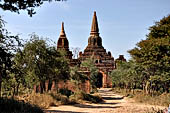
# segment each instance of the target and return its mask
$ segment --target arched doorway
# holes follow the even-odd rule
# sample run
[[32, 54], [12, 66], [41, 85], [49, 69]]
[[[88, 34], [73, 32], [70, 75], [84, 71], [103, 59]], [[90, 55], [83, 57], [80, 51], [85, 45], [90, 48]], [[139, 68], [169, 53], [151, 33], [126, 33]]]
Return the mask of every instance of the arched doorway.
[[97, 88], [99, 88], [103, 87], [103, 77], [102, 73], [98, 72], [100, 73], [97, 74], [96, 83]]

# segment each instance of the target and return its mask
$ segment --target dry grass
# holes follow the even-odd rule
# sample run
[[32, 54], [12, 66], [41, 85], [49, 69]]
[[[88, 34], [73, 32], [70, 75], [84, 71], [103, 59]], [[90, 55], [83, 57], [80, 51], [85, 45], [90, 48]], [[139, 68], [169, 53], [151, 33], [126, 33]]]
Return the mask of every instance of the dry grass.
[[132, 98], [137, 102], [144, 103], [151, 105], [155, 105], [164, 106], [168, 107], [170, 103], [170, 93], [165, 93], [158, 95], [153, 96], [144, 94], [142, 91], [143, 90], [135, 90], [134, 93], [128, 91], [124, 89], [113, 89], [114, 92], [117, 93], [121, 94], [127, 97]]
[[72, 95], [68, 97], [59, 93], [46, 93], [42, 94], [38, 93], [25, 94], [17, 97], [14, 97], [18, 100], [19, 100], [29, 103], [33, 105], [35, 105], [43, 109], [49, 108], [51, 106], [55, 106], [69, 104], [83, 103], [86, 102], [93, 103], [97, 103], [102, 101], [102, 97], [96, 94], [92, 95], [88, 94], [85, 93], [80, 91], [81, 92], [76, 92]]
[[145, 113], [166, 113], [165, 110], [162, 110], [158, 108], [153, 108], [149, 110]]
[[45, 109], [43, 108], [47, 108], [51, 106], [55, 106], [59, 104], [58, 103], [53, 97], [48, 94], [33, 93], [31, 94], [27, 94], [20, 96], [17, 97], [18, 100], [24, 100], [22, 101], [27, 102], [33, 105], [35, 105], [40, 106], [38, 107]]
[[145, 103], [153, 105], [166, 106], [168, 106], [170, 103], [170, 94], [165, 93], [160, 95], [154, 96], [152, 96], [144, 94], [140, 94], [134, 95], [134, 99], [138, 102]]
[[17, 100], [21, 100], [25, 102], [27, 102], [33, 105], [36, 105], [43, 109], [49, 108], [51, 106], [55, 106], [68, 104], [72, 104], [76, 103], [76, 102], [70, 99], [66, 96], [59, 93], [46, 93], [42, 94], [38, 93], [33, 93], [31, 94], [27, 94], [15, 97]]

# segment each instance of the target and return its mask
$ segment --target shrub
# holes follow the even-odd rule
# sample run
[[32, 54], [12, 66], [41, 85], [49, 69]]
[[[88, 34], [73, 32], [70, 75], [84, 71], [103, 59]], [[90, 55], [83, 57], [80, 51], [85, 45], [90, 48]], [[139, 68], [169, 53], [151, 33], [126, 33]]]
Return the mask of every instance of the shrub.
[[59, 93], [62, 93], [60, 94], [64, 95], [68, 97], [74, 93], [72, 91], [65, 88], [61, 88], [63, 89], [59, 89]]
[[102, 97], [98, 95], [94, 95], [86, 94], [84, 100], [94, 103], [98, 103], [103, 101]]
[[61, 103], [59, 104], [69, 104], [70, 103], [68, 97], [64, 95], [56, 93], [50, 93], [51, 97], [55, 100], [59, 102]]
[[98, 103], [103, 101], [102, 97], [98, 95], [95, 95], [87, 94], [81, 91], [77, 92], [74, 93], [74, 94], [70, 96], [70, 99], [76, 101], [76, 102], [87, 101], [93, 103]]

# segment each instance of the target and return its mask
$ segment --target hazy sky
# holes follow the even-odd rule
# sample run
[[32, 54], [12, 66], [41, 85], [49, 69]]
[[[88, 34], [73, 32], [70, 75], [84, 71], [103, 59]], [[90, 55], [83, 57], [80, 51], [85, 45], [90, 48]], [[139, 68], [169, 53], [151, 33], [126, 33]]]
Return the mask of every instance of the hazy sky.
[[136, 43], [143, 39], [146, 39], [146, 35], [148, 34], [148, 28], [154, 24], [154, 22], [158, 21], [162, 18], [170, 13], [170, 0], [68, 0], [65, 2], [58, 2], [44, 3], [41, 7], [36, 9], [37, 14], [32, 17], [28, 16], [26, 11], [22, 11], [20, 15], [6, 11], [5, 12], [0, 9], [0, 15], [3, 15], [3, 19], [7, 22], [6, 28], [14, 34], [19, 34], [24, 39], [28, 39], [29, 37], [28, 35], [34, 32], [40, 36], [46, 37], [56, 42], [57, 42], [59, 35], [61, 27], [61, 22], [64, 21], [66, 34], [69, 41], [69, 47], [78, 47], [84, 50], [88, 43], [88, 37], [90, 36], [90, 32], [92, 20], [93, 12], [96, 11], [98, 19], [100, 35], [102, 38], [104, 48], [108, 51], [112, 52], [113, 57], [118, 58], [119, 54], [124, 54], [125, 58], [129, 59], [130, 55], [126, 52], [130, 49], [134, 48]]

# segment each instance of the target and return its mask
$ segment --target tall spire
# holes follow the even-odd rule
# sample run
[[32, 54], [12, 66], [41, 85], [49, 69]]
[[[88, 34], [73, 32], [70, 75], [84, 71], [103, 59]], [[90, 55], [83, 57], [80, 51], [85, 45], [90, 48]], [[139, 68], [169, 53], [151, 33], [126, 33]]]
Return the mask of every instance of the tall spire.
[[91, 32], [90, 35], [97, 35], [98, 37], [99, 33], [98, 22], [97, 20], [96, 11], [94, 11], [93, 19], [91, 28]]
[[66, 36], [64, 28], [64, 22], [62, 22], [61, 30], [60, 35], [60, 37], [66, 37]]
[[66, 36], [64, 28], [64, 22], [62, 22], [61, 30], [59, 38], [57, 44], [57, 48], [64, 48], [68, 49], [69, 47], [69, 43]]

